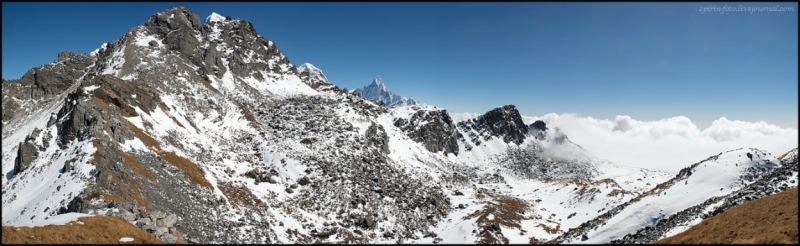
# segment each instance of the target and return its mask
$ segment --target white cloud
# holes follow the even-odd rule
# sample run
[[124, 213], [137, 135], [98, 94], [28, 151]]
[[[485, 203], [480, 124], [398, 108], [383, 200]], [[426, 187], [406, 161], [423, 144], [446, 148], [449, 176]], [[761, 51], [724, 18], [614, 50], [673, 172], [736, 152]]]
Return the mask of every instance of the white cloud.
[[595, 156], [621, 165], [659, 170], [675, 173], [687, 166], [705, 159], [712, 155], [738, 148], [758, 148], [779, 156], [792, 149], [797, 147], [798, 137], [798, 130], [794, 128], [784, 128], [764, 122], [745, 122], [736, 120], [732, 121], [723, 117], [713, 122], [707, 129], [701, 130], [685, 116], [679, 116], [653, 121], [640, 121], [627, 116], [618, 116], [613, 120], [603, 120], [566, 114], [560, 115], [552, 113], [539, 117], [523, 116], [525, 123], [530, 124], [536, 120], [543, 120], [549, 128], [558, 127], [575, 143], [580, 145]]

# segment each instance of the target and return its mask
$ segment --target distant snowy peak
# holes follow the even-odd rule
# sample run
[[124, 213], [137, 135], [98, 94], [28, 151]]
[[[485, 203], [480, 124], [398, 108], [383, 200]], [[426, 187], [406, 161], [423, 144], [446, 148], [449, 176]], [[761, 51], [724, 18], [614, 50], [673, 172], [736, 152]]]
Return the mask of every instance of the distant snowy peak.
[[218, 22], [224, 22], [226, 19], [227, 18], [215, 12], [213, 12], [205, 19], [205, 23]]
[[297, 67], [298, 73], [300, 73], [302, 78], [303, 73], [307, 73], [307, 78], [308, 84], [314, 87], [314, 85], [331, 84], [327, 78], [321, 70], [313, 65], [309, 63], [305, 63]]
[[370, 85], [360, 88], [359, 88], [354, 91], [369, 99], [382, 102], [386, 105], [392, 107], [415, 105], [421, 104], [412, 98], [408, 98], [403, 96], [400, 96], [389, 90], [383, 82], [381, 78], [377, 76]]

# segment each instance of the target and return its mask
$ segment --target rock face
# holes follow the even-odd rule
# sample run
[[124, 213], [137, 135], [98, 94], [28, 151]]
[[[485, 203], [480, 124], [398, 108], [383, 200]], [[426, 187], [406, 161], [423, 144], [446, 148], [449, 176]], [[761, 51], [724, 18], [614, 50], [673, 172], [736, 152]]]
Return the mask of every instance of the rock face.
[[2, 93], [4, 97], [12, 98], [17, 100], [2, 100], [2, 120], [4, 133], [9, 129], [13, 129], [26, 122], [11, 122], [18, 115], [30, 115], [37, 107], [22, 107], [18, 101], [24, 101], [37, 100], [37, 104], [44, 105], [55, 100], [61, 100], [58, 96], [66, 93], [70, 87], [75, 86], [75, 81], [79, 78], [91, 67], [96, 58], [86, 54], [77, 54], [70, 52], [63, 52], [58, 55], [57, 62], [37, 67], [30, 70], [19, 79], [11, 80], [3, 80]]
[[389, 154], [390, 151], [389, 146], [389, 142], [388, 137], [382, 125], [378, 125], [373, 122], [367, 130], [366, 133], [366, 137], [376, 146], [378, 146], [383, 154]]
[[493, 109], [476, 118], [463, 121], [458, 123], [458, 126], [462, 132], [470, 132], [469, 138], [474, 145], [478, 145], [494, 136], [502, 138], [505, 143], [510, 143], [521, 144], [524, 140], [527, 133], [528, 135], [528, 127], [523, 122], [519, 113], [514, 105], [507, 105]]
[[458, 140], [462, 136], [456, 129], [455, 125], [446, 110], [419, 110], [408, 119], [398, 118], [394, 120], [394, 125], [401, 128], [413, 140], [422, 143], [428, 151], [435, 152], [443, 151], [444, 154], [451, 153], [458, 156]]
[[38, 151], [34, 144], [28, 141], [19, 144], [19, 147], [17, 155], [14, 166], [14, 173], [17, 174], [22, 172], [26, 170], [30, 165], [32, 161], [38, 157]]
[[545, 138], [545, 133], [548, 129], [543, 121], [539, 120], [537, 120], [529, 126], [529, 132], [533, 134], [534, 133], [536, 133], [535, 138], [539, 140], [544, 140]]
[[530, 125], [530, 128], [541, 131], [545, 131], [548, 129], [543, 121], [539, 120], [536, 121]]

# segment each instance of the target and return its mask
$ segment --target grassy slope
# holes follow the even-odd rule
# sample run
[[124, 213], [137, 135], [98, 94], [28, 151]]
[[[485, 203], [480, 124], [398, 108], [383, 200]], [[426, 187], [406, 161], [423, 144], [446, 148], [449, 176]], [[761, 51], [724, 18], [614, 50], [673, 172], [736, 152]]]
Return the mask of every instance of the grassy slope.
[[744, 203], [703, 221], [678, 235], [660, 240], [655, 244], [792, 244], [798, 244], [798, 187], [777, 194]]
[[[119, 217], [101, 216], [94, 216], [90, 217], [83, 217], [78, 220], [84, 223], [71, 222], [66, 225], [49, 225], [41, 227], [16, 227], [2, 226], [2, 244], [120, 244], [119, 240], [123, 237], [129, 237], [134, 238], [134, 242], [127, 242], [121, 244], [165, 244], [163, 242], [152, 235], [138, 228], [130, 223]], [[180, 239], [177, 243], [183, 243]]]

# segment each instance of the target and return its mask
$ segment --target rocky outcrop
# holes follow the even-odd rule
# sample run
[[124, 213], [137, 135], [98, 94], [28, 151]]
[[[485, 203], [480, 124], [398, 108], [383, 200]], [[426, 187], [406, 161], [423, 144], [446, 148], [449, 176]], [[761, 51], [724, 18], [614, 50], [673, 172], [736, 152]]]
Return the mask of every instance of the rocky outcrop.
[[455, 125], [446, 110], [419, 110], [408, 119], [396, 118], [393, 124], [405, 131], [408, 137], [417, 142], [422, 143], [427, 150], [433, 152], [443, 151], [444, 154], [451, 153], [457, 155], [459, 151], [457, 142], [461, 135], [456, 129]]
[[388, 136], [385, 131], [384, 127], [373, 122], [367, 130], [366, 132], [366, 136], [372, 144], [380, 149], [382, 154], [388, 154], [390, 150], [389, 147], [389, 141]]
[[56, 99], [56, 97], [65, 93], [83, 75], [93, 63], [95, 58], [87, 54], [77, 54], [70, 52], [61, 52], [58, 56], [58, 60], [53, 63], [47, 64], [31, 69], [20, 78], [12, 80], [3, 80], [2, 92], [3, 96], [2, 105], [2, 119], [4, 131], [10, 125], [4, 125], [19, 115], [28, 115], [35, 108], [27, 107], [21, 107], [27, 102], [34, 102], [38, 105], [45, 105]]
[[[157, 92], [146, 85], [133, 81], [125, 81], [109, 75], [100, 75], [98, 76], [88, 76], [75, 93], [71, 93], [65, 100], [64, 107], [56, 114], [56, 118], [63, 119], [57, 123], [59, 134], [59, 145], [63, 147], [68, 143], [74, 140], [84, 140], [92, 136], [103, 138], [113, 141], [121, 141], [133, 138], [133, 134], [123, 123], [122, 118], [110, 112], [118, 112], [125, 117], [137, 116], [134, 106], [148, 113], [153, 111], [161, 102]], [[86, 87], [99, 87], [90, 92], [86, 92]], [[111, 139], [104, 131], [109, 133], [117, 138]], [[78, 103], [88, 99], [91, 103]]]
[[256, 168], [245, 173], [244, 176], [249, 178], [254, 179], [256, 184], [263, 182], [266, 182], [274, 184], [276, 183], [277, 174], [278, 173], [274, 170], [267, 171], [266, 169], [262, 168]]
[[22, 172], [26, 170], [30, 166], [32, 161], [38, 157], [38, 151], [35, 145], [30, 141], [26, 141], [21, 143], [20, 142], [14, 165], [14, 173], [17, 174]]
[[320, 69], [309, 63], [305, 63], [297, 67], [297, 70], [301, 79], [312, 88], [318, 90], [330, 87], [332, 87], [332, 85], [324, 74]]
[[469, 133], [470, 139], [474, 145], [479, 145], [484, 141], [490, 140], [493, 137], [497, 137], [502, 138], [505, 143], [510, 143], [521, 144], [524, 140], [527, 133], [528, 135], [528, 126], [523, 123], [521, 116], [514, 105], [507, 105], [493, 109], [476, 118], [459, 122], [458, 126], [461, 131]]
[[545, 133], [548, 129], [543, 121], [539, 120], [537, 120], [529, 126], [529, 133], [534, 134], [535, 134], [535, 138], [539, 140], [544, 140], [545, 138]]
[[530, 125], [530, 128], [533, 129], [541, 131], [545, 131], [548, 130], [545, 123], [541, 120], [538, 120], [536, 121]]

